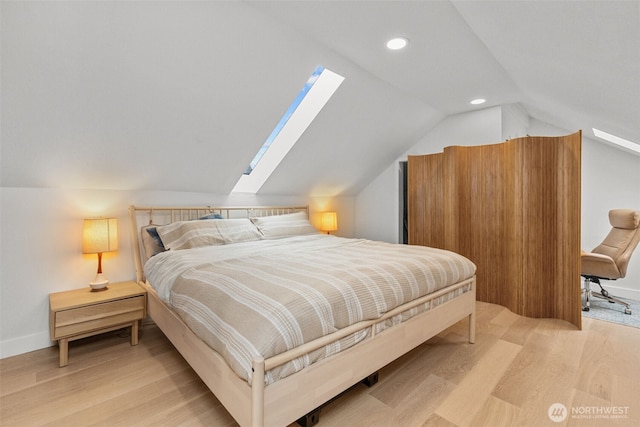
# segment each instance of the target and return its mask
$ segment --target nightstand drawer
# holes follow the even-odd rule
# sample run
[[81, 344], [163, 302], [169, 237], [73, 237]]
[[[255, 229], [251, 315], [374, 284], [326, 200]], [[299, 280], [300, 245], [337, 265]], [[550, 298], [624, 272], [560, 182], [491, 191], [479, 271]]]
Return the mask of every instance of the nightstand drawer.
[[132, 321], [142, 319], [145, 314], [145, 297], [142, 295], [120, 300], [102, 303], [60, 311], [55, 313], [54, 327], [54, 339], [65, 337], [128, 323]]

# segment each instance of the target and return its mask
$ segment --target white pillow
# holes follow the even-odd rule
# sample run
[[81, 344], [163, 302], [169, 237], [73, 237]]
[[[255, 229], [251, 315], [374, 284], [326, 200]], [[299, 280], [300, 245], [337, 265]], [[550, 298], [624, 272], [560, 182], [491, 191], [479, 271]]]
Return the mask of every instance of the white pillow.
[[249, 241], [261, 240], [262, 236], [255, 225], [248, 218], [241, 218], [239, 219], [221, 219], [189, 221], [181, 221], [157, 228], [158, 233], [166, 249], [178, 250], [204, 246], [219, 245]]
[[265, 239], [275, 239], [287, 237], [313, 234], [317, 234], [318, 230], [309, 222], [306, 212], [302, 211], [289, 214], [250, 218], [257, 227]]

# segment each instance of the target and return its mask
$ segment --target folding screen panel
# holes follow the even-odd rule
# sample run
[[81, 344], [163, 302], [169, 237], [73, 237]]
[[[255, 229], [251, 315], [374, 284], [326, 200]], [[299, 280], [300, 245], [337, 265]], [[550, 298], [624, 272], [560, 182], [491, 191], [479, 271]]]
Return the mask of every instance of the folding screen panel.
[[580, 256], [581, 132], [561, 137], [525, 137], [491, 145], [465, 147], [457, 146], [444, 148], [443, 153], [421, 156], [410, 156], [408, 160], [408, 199], [409, 243], [444, 248], [465, 255], [477, 265], [477, 300], [503, 305], [518, 314], [530, 317], [559, 318], [581, 327]]

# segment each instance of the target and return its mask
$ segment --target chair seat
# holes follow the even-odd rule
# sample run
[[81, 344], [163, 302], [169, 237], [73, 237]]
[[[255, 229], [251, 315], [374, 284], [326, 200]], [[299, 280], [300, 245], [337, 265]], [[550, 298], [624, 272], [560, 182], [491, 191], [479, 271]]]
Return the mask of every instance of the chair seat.
[[582, 276], [586, 275], [593, 276], [605, 279], [617, 279], [621, 278], [621, 274], [614, 260], [610, 257], [606, 255], [595, 253], [582, 252], [581, 257], [582, 269]]

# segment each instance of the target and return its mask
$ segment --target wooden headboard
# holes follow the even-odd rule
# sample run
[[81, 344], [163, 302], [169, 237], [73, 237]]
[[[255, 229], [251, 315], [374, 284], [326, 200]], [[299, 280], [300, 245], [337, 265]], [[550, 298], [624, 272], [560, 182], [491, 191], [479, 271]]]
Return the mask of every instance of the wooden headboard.
[[130, 206], [129, 211], [132, 240], [134, 248], [134, 257], [136, 272], [136, 278], [138, 282], [144, 282], [143, 260], [144, 256], [140, 230], [144, 226], [151, 224], [164, 225], [179, 221], [184, 221], [198, 219], [206, 215], [218, 214], [227, 219], [258, 217], [288, 214], [303, 211], [309, 214], [308, 206], [301, 206], [233, 207], [189, 206], [176, 207], [172, 206], [143, 207], [139, 206]]

